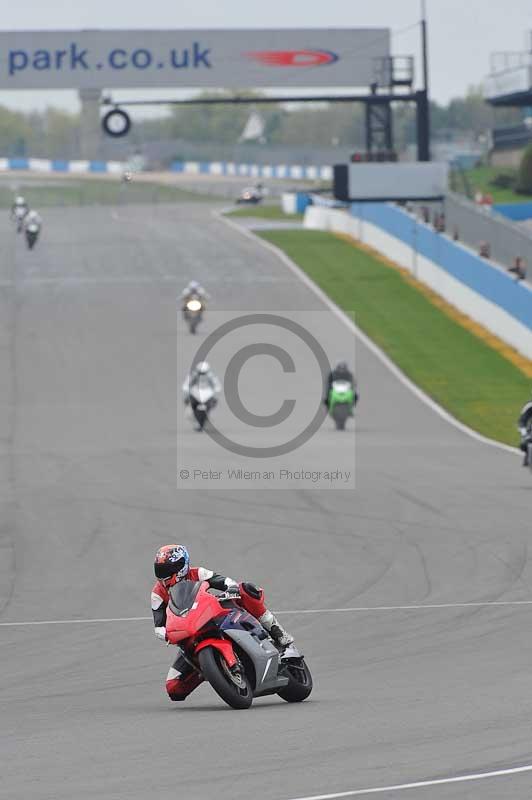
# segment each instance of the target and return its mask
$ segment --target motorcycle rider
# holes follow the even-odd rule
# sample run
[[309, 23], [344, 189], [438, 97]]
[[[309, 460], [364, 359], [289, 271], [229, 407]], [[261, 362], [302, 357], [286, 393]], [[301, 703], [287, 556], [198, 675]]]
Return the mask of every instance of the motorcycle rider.
[[[196, 411], [198, 401], [192, 396], [191, 391], [193, 387], [199, 384], [210, 386], [213, 393], [212, 406], [214, 407], [217, 403], [221, 388], [220, 382], [208, 363], [208, 361], [198, 362], [189, 375], [186, 377], [182, 387], [184, 403], [191, 406], [194, 415], [197, 420]], [[198, 425], [197, 430], [202, 430], [198, 420]]]
[[209, 295], [198, 281], [192, 280], [189, 283], [181, 293], [181, 305], [184, 312], [186, 304], [191, 298], [197, 297], [205, 307]]
[[27, 229], [29, 225], [33, 224], [37, 226], [40, 231], [42, 224], [42, 219], [38, 212], [34, 210], [29, 210], [24, 218], [24, 228]]
[[523, 466], [529, 466], [528, 453], [528, 444], [532, 438], [532, 401], [528, 401], [522, 409], [518, 421], [518, 426], [521, 437], [520, 448], [524, 453]]
[[19, 195], [20, 196], [16, 196], [12, 205], [10, 215], [13, 220], [24, 218], [27, 214], [29, 209], [27, 202], [23, 196]]
[[358, 394], [356, 390], [356, 382], [353, 374], [349, 368], [347, 362], [343, 361], [339, 361], [334, 368], [330, 371], [325, 389], [324, 405], [328, 407], [330, 392], [334, 381], [346, 381], [352, 385], [354, 393], [354, 404], [356, 405], [358, 398]]
[[[177, 583], [184, 580], [195, 581], [206, 581], [211, 588], [240, 595], [238, 602], [247, 612], [255, 616], [277, 645], [282, 648], [289, 646], [294, 641], [292, 636], [283, 629], [274, 615], [265, 605], [263, 589], [248, 582], [238, 583], [231, 578], [223, 576], [203, 567], [191, 567], [189, 554], [185, 545], [171, 544], [159, 548], [155, 556], [154, 570], [157, 580], [151, 591], [151, 603], [156, 637], [162, 641], [167, 641], [166, 628], [166, 611], [169, 600], [169, 589]], [[178, 647], [178, 653], [169, 670], [166, 680], [166, 689], [170, 699], [174, 701], [184, 700], [203, 680], [199, 673], [189, 662]]]

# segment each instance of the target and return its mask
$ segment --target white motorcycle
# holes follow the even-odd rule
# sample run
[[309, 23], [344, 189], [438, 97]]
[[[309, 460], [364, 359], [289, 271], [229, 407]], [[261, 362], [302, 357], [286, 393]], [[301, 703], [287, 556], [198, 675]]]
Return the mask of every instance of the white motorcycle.
[[25, 228], [25, 232], [27, 247], [31, 250], [34, 246], [38, 238], [40, 231], [40, 225], [36, 222], [29, 222]]
[[198, 326], [202, 319], [205, 307], [204, 304], [199, 297], [193, 296], [187, 300], [183, 309], [183, 315], [188, 324], [190, 333], [195, 335]]
[[200, 432], [203, 430], [208, 419], [209, 412], [214, 408], [217, 403], [215, 392], [209, 379], [201, 375], [198, 380], [189, 388], [189, 401]]
[[13, 211], [13, 218], [16, 223], [17, 233], [21, 233], [23, 229], [24, 220], [28, 212], [27, 208], [21, 206], [17, 206]]

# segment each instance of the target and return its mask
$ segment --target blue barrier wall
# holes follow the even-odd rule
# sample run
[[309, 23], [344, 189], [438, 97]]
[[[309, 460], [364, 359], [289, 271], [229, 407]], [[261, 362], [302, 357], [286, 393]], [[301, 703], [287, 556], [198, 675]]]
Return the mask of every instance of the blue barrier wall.
[[[319, 166], [289, 165], [285, 166], [273, 165], [241, 164], [229, 164], [225, 162], [191, 162], [175, 161], [169, 167], [170, 171], [185, 173], [190, 172], [196, 172], [207, 175], [236, 175], [253, 178], [269, 178], [282, 177], [290, 179], [297, 179], [304, 178], [312, 180], [317, 178], [330, 179], [332, 174], [332, 168], [328, 166]], [[52, 160], [38, 159], [39, 165], [32, 164], [32, 158], [6, 158], [2, 170], [30, 170], [34, 168], [41, 172], [58, 172], [83, 171], [85, 167], [80, 168], [80, 164], [85, 164], [88, 172], [106, 172], [119, 170], [127, 167], [127, 163], [99, 161], [72, 161], [58, 159]]]
[[[316, 177], [331, 178], [331, 167], [323, 166], [288, 165], [284, 167], [282, 173], [280, 165], [240, 164], [231, 164], [231, 173], [239, 176], [256, 178], [283, 177], [291, 179], [315, 179]], [[229, 167], [227, 162], [197, 162], [197, 169], [200, 174], [220, 174], [225, 175], [229, 174]], [[175, 161], [170, 166], [171, 171], [186, 173], [189, 162]]]
[[532, 219], [532, 202], [528, 202], [526, 203], [514, 203], [494, 204], [493, 209], [497, 212], [510, 219], [516, 221], [523, 221], [528, 219]]
[[9, 158], [8, 161], [8, 168], [12, 170], [19, 170], [17, 169], [25, 170], [29, 170], [29, 160], [26, 158]]
[[512, 276], [492, 266], [484, 260], [418, 221], [397, 207], [390, 204], [378, 203], [355, 203], [350, 207], [353, 215], [371, 223], [414, 249], [422, 256], [430, 260], [453, 277], [486, 299], [500, 307], [527, 327], [532, 329], [532, 292], [526, 284], [515, 281]]

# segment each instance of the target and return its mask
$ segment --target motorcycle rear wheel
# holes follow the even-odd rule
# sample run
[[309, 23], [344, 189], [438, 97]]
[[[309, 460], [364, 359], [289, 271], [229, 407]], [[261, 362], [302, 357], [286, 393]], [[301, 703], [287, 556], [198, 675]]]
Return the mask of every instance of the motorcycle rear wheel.
[[226, 663], [221, 653], [213, 647], [207, 647], [198, 653], [198, 659], [203, 676], [210, 684], [216, 693], [232, 708], [242, 710], [250, 707], [253, 699], [253, 693], [247, 677], [243, 669], [239, 675], [240, 687], [230, 673]]
[[289, 684], [277, 693], [283, 700], [290, 703], [303, 701], [311, 694], [313, 687], [313, 682], [310, 670], [302, 657], [298, 662], [288, 663], [285, 672], [289, 679]]

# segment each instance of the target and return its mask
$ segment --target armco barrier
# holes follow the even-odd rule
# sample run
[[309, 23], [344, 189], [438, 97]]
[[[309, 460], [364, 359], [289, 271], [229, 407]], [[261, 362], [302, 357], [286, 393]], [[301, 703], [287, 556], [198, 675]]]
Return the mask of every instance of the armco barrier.
[[391, 204], [361, 203], [352, 206], [349, 212], [310, 206], [305, 213], [305, 227], [329, 230], [347, 233], [369, 245], [409, 270], [420, 280], [449, 302], [526, 356], [532, 359], [532, 290], [528, 284], [517, 282], [503, 270], [478, 256], [467, 248], [434, 231], [411, 215]]

